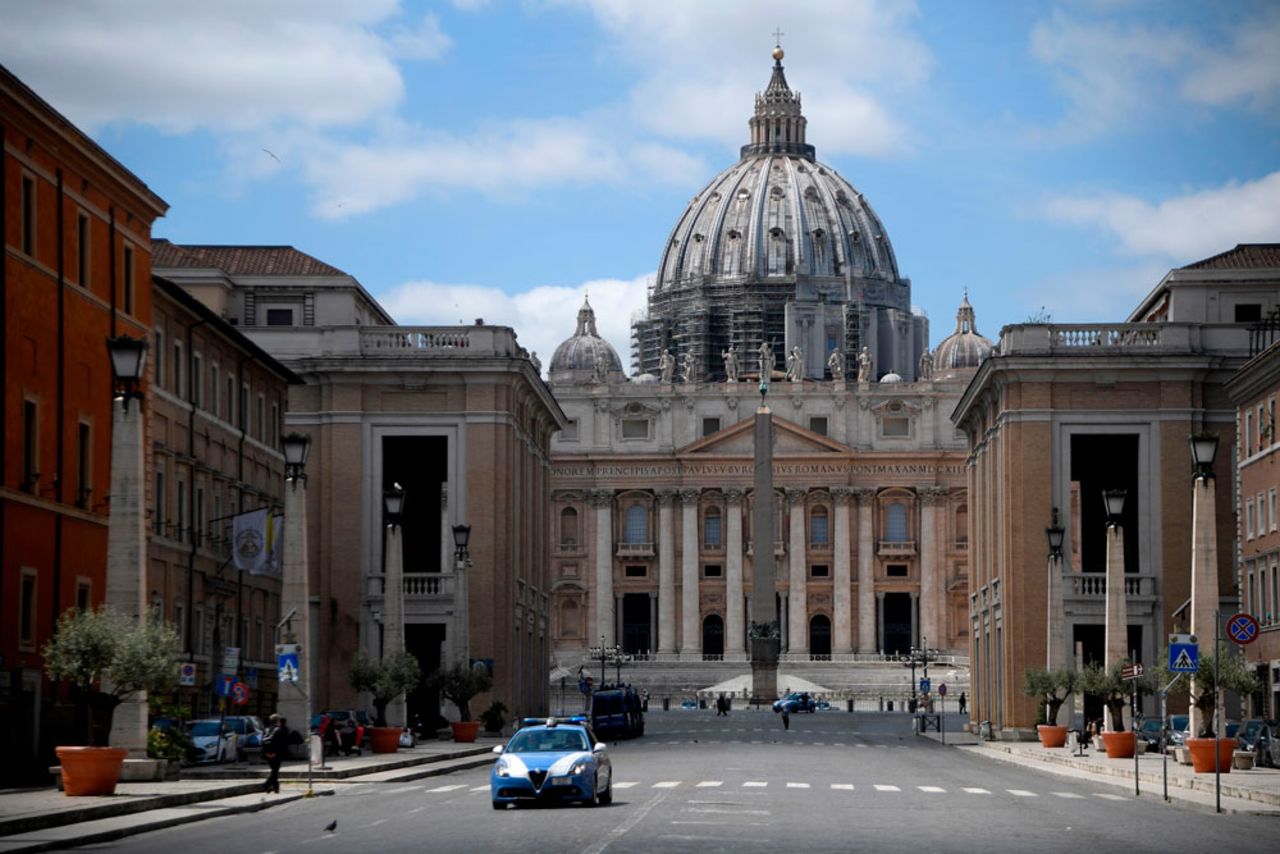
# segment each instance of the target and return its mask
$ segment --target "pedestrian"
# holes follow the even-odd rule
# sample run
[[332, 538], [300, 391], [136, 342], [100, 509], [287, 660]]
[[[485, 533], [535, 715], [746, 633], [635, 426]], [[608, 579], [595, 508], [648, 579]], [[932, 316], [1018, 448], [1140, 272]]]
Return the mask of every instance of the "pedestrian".
[[784, 731], [789, 730], [790, 714], [789, 707], [785, 704], [781, 710], [781, 717], [784, 727]]
[[966, 693], [962, 692], [959, 696], [958, 703], [959, 713], [963, 715], [966, 711], [967, 701]]
[[269, 719], [269, 725], [263, 737], [262, 744], [263, 754], [270, 766], [270, 773], [265, 783], [264, 791], [268, 793], [279, 793], [279, 773], [282, 759], [289, 743], [289, 733], [285, 719], [278, 714], [272, 714]]

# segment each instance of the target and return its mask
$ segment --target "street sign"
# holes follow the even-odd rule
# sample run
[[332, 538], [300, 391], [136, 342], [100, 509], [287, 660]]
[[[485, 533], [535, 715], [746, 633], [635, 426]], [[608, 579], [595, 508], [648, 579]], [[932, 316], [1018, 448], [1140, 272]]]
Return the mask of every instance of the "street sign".
[[1169, 671], [1176, 673], [1198, 673], [1198, 645], [1193, 643], [1172, 643], [1169, 648]]
[[228, 674], [221, 674], [216, 684], [217, 691], [217, 695], [223, 697], [230, 696], [232, 687], [235, 683], [235, 679], [234, 675]]
[[1136, 679], [1142, 677], [1144, 673], [1144, 666], [1141, 662], [1122, 666], [1121, 675], [1124, 680]]
[[931, 689], [931, 680], [927, 678], [921, 678], [919, 682], [919, 689], [921, 693], [929, 693]]
[[1255, 618], [1246, 613], [1238, 613], [1230, 618], [1227, 623], [1228, 636], [1237, 644], [1244, 645], [1251, 643], [1258, 638], [1259, 626]]
[[947, 693], [947, 687], [946, 683], [941, 683], [939, 687], [938, 692], [940, 696], [945, 697]]
[[240, 657], [240, 649], [237, 647], [225, 647], [223, 658], [223, 672], [234, 672], [238, 669]]
[[233, 704], [240, 706], [246, 705], [250, 697], [250, 689], [245, 683], [237, 681], [231, 687], [230, 694], [230, 698]]
[[283, 683], [288, 682], [297, 683], [299, 678], [299, 655], [296, 644], [282, 644], [277, 646], [278, 674], [278, 682]]
[[258, 682], [258, 669], [255, 667], [248, 667], [246, 670], [246, 675], [244, 680], [250, 689], [256, 689], [259, 687]]
[[184, 662], [179, 664], [179, 686], [190, 687], [196, 685], [196, 664], [192, 662]]

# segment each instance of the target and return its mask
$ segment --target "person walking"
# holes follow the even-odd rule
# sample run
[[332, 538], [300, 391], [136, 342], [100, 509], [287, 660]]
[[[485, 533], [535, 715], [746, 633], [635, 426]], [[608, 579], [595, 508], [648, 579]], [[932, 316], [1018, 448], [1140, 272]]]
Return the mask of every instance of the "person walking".
[[784, 727], [784, 731], [789, 730], [790, 716], [790, 711], [788, 706], [784, 705], [781, 710], [781, 717]]
[[263, 754], [270, 766], [270, 773], [265, 783], [264, 791], [268, 793], [279, 793], [279, 773], [282, 759], [289, 743], [289, 732], [287, 728], [285, 719], [278, 714], [272, 714], [269, 719], [269, 725], [262, 739]]
[[967, 701], [966, 693], [963, 692], [959, 695], [958, 702], [959, 713], [962, 714], [966, 713]]

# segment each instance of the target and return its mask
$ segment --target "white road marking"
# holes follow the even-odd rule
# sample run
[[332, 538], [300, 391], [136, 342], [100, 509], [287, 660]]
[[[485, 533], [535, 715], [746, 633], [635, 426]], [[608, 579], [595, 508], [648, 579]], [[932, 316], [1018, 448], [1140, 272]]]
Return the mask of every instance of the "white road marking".
[[963, 789], [966, 793], [975, 794], [991, 794], [991, 792], [985, 788], [973, 787], [964, 787]]
[[425, 787], [422, 785], [410, 785], [393, 789], [386, 792], [385, 794], [398, 794], [418, 790]]
[[1068, 792], [1051, 792], [1051, 794], [1060, 798], [1069, 799], [1083, 799], [1084, 796], [1076, 793]]
[[466, 788], [466, 786], [462, 784], [457, 784], [455, 785], [449, 785], [441, 786], [427, 790], [430, 793], [435, 793], [455, 791], [456, 790]]
[[1037, 794], [1026, 790], [1016, 789], [1007, 789], [1006, 791], [1013, 796], [1022, 797], [1038, 797]]
[[810, 784], [802, 782], [789, 782], [786, 784], [787, 788], [806, 789], [810, 788]]
[[1094, 793], [1095, 797], [1116, 801], [1124, 801], [1129, 799], [1124, 796], [1106, 793]]
[[758, 787], [760, 788], [767, 787], [768, 783], [764, 781], [748, 781], [743, 783], [743, 787]]
[[946, 791], [944, 788], [936, 786], [929, 786], [921, 785], [916, 787], [921, 791], [928, 793], [945, 793]]
[[383, 818], [370, 823], [364, 824], [358, 827], [363, 828], [375, 827], [380, 825], [386, 823], [387, 819]]
[[697, 787], [719, 787], [723, 785], [723, 781], [702, 781], [697, 784]]
[[473, 793], [487, 791], [491, 789], [491, 785], [483, 785], [470, 788], [469, 791]]
[[770, 815], [770, 810], [745, 810], [738, 808], [698, 808], [686, 808], [684, 812], [703, 814], [747, 815]]
[[668, 793], [664, 792], [641, 806], [624, 822], [613, 829], [608, 835], [601, 838], [583, 851], [583, 854], [601, 854], [608, 846], [613, 841], [620, 838], [641, 821], [659, 804], [665, 799]]
[[854, 790], [854, 784], [838, 783], [832, 783], [829, 787], [834, 790], [839, 790], [850, 791]]
[[894, 785], [876, 784], [873, 786], [877, 791], [884, 792], [897, 792], [901, 791], [899, 787]]
[[674, 788], [680, 786], [680, 781], [663, 781], [652, 784], [651, 788], [666, 789]]
[[616, 782], [612, 783], [612, 788], [619, 789], [625, 789], [635, 787], [639, 783], [634, 781], [628, 781], [626, 782]]

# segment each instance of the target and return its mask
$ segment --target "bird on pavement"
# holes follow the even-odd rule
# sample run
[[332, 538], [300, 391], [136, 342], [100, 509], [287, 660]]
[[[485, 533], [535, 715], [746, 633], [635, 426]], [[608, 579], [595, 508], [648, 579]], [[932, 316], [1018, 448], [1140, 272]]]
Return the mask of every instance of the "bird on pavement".
[[332, 832], [336, 830], [337, 824], [337, 819], [334, 819], [323, 829], [328, 832]]

